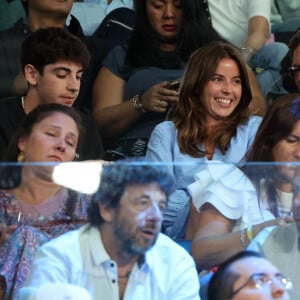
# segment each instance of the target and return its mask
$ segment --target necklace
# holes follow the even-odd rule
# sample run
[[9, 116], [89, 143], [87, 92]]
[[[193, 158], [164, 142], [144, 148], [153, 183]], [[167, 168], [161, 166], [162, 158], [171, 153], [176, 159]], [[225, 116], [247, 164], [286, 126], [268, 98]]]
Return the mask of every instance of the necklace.
[[21, 209], [23, 212], [25, 217], [29, 219], [36, 219], [37, 222], [44, 222], [47, 218], [44, 213], [36, 208], [35, 205], [31, 205], [23, 202], [24, 201], [18, 201]]
[[31, 206], [36, 213], [37, 215], [37, 219], [40, 223], [41, 222], [45, 221], [46, 217], [36, 208], [35, 209], [34, 205]]

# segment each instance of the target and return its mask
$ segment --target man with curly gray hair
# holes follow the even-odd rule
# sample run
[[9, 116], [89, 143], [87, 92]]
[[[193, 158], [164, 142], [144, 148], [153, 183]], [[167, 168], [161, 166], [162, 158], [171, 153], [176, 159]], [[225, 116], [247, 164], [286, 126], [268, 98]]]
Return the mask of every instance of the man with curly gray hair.
[[174, 189], [174, 182], [162, 165], [153, 164], [140, 160], [126, 160], [104, 165], [99, 189], [92, 198], [89, 213], [89, 223], [78, 230], [62, 236], [42, 246], [36, 256], [31, 274], [19, 294], [19, 299], [28, 299], [36, 293], [37, 288], [44, 284], [59, 282], [74, 284], [87, 288], [91, 294], [93, 299], [167, 300], [172, 299], [199, 299], [199, 282], [195, 265], [190, 255], [181, 247], [160, 232], [162, 222], [163, 212], [168, 202], [168, 197]]

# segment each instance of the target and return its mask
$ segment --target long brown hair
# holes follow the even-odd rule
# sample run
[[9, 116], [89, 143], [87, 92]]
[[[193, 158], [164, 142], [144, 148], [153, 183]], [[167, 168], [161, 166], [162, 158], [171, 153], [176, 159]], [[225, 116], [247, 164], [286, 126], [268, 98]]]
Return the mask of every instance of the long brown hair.
[[222, 123], [216, 126], [212, 130], [209, 137], [212, 141], [214, 145], [220, 149], [222, 153], [225, 153], [232, 137], [236, 135], [236, 130], [238, 125], [245, 122], [248, 118], [248, 107], [252, 97], [246, 66], [238, 50], [229, 44], [222, 42], [213, 42], [207, 46], [199, 48], [191, 56], [186, 68], [179, 96], [179, 102], [174, 113], [174, 124], [178, 131], [178, 143], [181, 151], [195, 157], [203, 157], [207, 153], [199, 148], [199, 144], [204, 142], [208, 138], [207, 134], [206, 117], [207, 112], [200, 98], [203, 91], [208, 82], [213, 76], [216, 69], [220, 61], [225, 58], [232, 58], [237, 64], [240, 72], [242, 89], [242, 93], [240, 101], [238, 105], [231, 115], [224, 119]]
[[[247, 162], [274, 162], [273, 149], [280, 141], [288, 137], [294, 129], [295, 125], [300, 119], [300, 93], [294, 93], [285, 95], [278, 98], [269, 107], [257, 132], [253, 143], [246, 157]], [[290, 178], [288, 177], [282, 172], [280, 170], [276, 164], [272, 165], [260, 164], [255, 165], [248, 163], [242, 168], [247, 175], [254, 183], [257, 189], [258, 195], [260, 195], [261, 189], [261, 179], [264, 180], [263, 188], [266, 193], [269, 206], [274, 216], [279, 216], [278, 209], [278, 193], [276, 189], [277, 186], [284, 183], [291, 183]]]

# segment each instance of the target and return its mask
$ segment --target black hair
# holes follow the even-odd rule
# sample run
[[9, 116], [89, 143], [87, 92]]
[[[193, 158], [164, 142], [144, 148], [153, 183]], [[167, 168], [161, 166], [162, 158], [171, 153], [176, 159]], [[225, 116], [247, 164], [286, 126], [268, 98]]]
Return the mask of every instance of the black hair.
[[215, 30], [212, 25], [210, 14], [209, 12], [208, 1], [198, 0], [199, 1], [191, 0], [182, 0], [182, 18], [184, 21], [181, 32], [179, 36], [179, 42], [178, 51], [185, 61], [187, 61], [192, 53], [198, 48], [207, 45], [213, 41], [219, 41], [228, 42], [220, 36]]
[[221, 39], [212, 26], [208, 11], [208, 7], [206, 2], [202, 0], [182, 0], [181, 4], [182, 14], [182, 27], [178, 35], [176, 44], [177, 48], [173, 56], [162, 56], [160, 49], [160, 43], [148, 19], [146, 8], [146, 0], [134, 0], [134, 5], [136, 13], [135, 24], [128, 48], [126, 61], [131, 67], [154, 66], [164, 68], [170, 68], [174, 69], [183, 68], [191, 53], [197, 48], [205, 45], [211, 41]]
[[81, 64], [84, 70], [88, 67], [90, 60], [90, 55], [88, 50], [84, 43], [77, 37], [67, 31], [66, 29], [54, 27], [48, 27], [50, 28], [39, 29], [28, 36], [22, 44], [21, 55], [22, 70], [24, 70], [25, 65], [29, 64], [33, 65], [42, 75], [44, 66], [50, 64], [55, 63], [61, 60], [75, 62]]
[[21, 0], [21, 2], [23, 6], [26, 16], [28, 16], [28, 2], [23, 0]]
[[223, 263], [219, 266], [217, 270], [209, 281], [207, 295], [209, 300], [219, 300], [230, 299], [233, 292], [233, 286], [236, 281], [240, 276], [240, 275], [232, 271], [231, 267], [233, 263], [239, 260], [250, 257], [265, 258], [259, 253], [254, 251], [246, 250], [238, 253], [228, 259]]

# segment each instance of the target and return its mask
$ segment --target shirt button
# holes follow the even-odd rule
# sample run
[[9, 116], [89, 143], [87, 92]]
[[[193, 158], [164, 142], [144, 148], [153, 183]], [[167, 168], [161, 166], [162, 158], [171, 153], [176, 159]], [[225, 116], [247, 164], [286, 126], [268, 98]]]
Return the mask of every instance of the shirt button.
[[111, 263], [110, 266], [113, 267], [114, 267], [114, 263]]
[[117, 281], [114, 279], [112, 279], [112, 283], [115, 283]]

